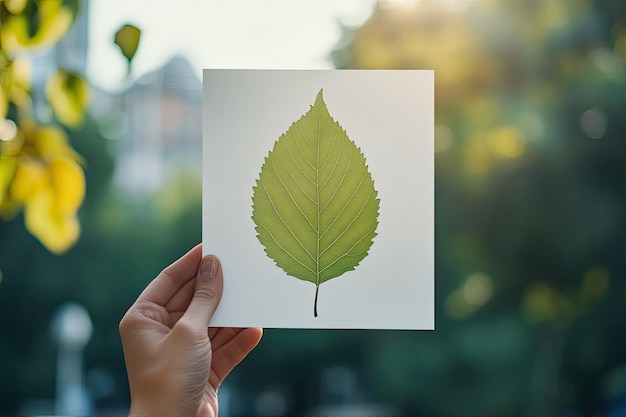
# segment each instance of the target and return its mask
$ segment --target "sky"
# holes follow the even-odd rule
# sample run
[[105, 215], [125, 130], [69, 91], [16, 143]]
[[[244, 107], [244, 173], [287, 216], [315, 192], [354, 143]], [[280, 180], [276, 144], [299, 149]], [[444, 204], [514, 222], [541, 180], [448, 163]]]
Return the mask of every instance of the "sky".
[[371, 16], [375, 0], [168, 0], [90, 0], [87, 78], [96, 86], [111, 91], [121, 90], [126, 84], [126, 62], [113, 40], [115, 32], [126, 23], [134, 24], [142, 30], [142, 39], [133, 64], [131, 80], [159, 67], [175, 54], [183, 54], [191, 63], [200, 78], [203, 68], [294, 69], [316, 69], [333, 68], [328, 56], [340, 39], [341, 31], [339, 22], [349, 26], [359, 26]]

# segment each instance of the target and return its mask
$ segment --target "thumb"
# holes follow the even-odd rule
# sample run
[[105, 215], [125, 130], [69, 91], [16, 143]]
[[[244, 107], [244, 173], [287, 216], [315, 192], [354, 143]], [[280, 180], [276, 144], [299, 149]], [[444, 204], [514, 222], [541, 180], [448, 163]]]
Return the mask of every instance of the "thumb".
[[213, 255], [208, 255], [201, 260], [196, 279], [194, 294], [187, 310], [184, 315], [186, 319], [193, 323], [194, 328], [207, 328], [210, 320], [216, 310], [222, 295], [223, 283], [222, 269], [219, 259]]

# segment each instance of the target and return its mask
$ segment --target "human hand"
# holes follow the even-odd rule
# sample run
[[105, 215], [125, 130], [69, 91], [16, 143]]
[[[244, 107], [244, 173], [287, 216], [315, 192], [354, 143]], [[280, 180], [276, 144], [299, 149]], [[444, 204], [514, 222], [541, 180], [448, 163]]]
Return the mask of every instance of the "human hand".
[[201, 259], [201, 245], [198, 245], [159, 274], [146, 288], [121, 320], [120, 329], [131, 393], [131, 409], [128, 417], [151, 416], [186, 417], [190, 416], [217, 417], [218, 411], [217, 390], [227, 375], [258, 343], [262, 335], [262, 328], [208, 328], [209, 321], [216, 309], [222, 293], [222, 269], [217, 257], [209, 255]]

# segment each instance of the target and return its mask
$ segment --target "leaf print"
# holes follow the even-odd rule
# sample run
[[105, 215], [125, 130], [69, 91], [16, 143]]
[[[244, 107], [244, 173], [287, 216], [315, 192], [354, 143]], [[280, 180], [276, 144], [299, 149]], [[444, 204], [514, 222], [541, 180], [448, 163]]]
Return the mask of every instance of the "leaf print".
[[315, 284], [314, 314], [317, 318], [317, 305], [319, 285], [354, 268], [366, 257], [375, 237], [378, 224], [379, 202], [376, 190], [363, 153], [348, 136], [339, 123], [332, 118], [323, 99], [323, 90], [319, 90], [314, 105], [281, 136], [265, 159], [253, 190], [253, 220], [256, 225], [257, 238], [264, 247], [267, 255], [288, 275]]

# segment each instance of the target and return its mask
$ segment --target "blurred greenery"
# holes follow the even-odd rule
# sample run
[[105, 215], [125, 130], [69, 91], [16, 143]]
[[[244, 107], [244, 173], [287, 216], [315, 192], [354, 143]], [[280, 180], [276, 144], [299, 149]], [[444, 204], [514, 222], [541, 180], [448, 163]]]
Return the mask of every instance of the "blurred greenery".
[[121, 346], [117, 330], [117, 322], [144, 287], [163, 267], [200, 241], [201, 209], [199, 179], [194, 183], [185, 177], [183, 187], [176, 181], [166, 185], [158, 198], [164, 201], [186, 201], [185, 205], [164, 209], [158, 204], [139, 205], [115, 195], [108, 186], [113, 167], [113, 158], [93, 120], [88, 119], [80, 130], [68, 132], [76, 148], [88, 162], [87, 193], [80, 215], [84, 233], [80, 241], [61, 258], [50, 254], [30, 236], [20, 232], [19, 218], [7, 223], [0, 223], [0, 264], [6, 277], [0, 292], [0, 326], [3, 330], [0, 345], [0, 366], [4, 374], [14, 378], [0, 378], [0, 403], [8, 410], [15, 409], [26, 393], [31, 397], [53, 398], [55, 352], [50, 340], [50, 319], [60, 304], [67, 300], [75, 300], [87, 306], [95, 325], [86, 360], [86, 368], [101, 367], [115, 374], [119, 389], [114, 400], [123, 403], [128, 400]]
[[[255, 399], [272, 389], [285, 395], [287, 416], [302, 416], [321, 403], [391, 403], [405, 416], [622, 416], [626, 411], [626, 281], [626, 117], [626, 3], [620, 0], [560, 0], [546, 1], [486, 0], [440, 2], [423, 0], [418, 3], [379, 1], [371, 18], [361, 27], [347, 28], [332, 57], [338, 68], [435, 68], [436, 87], [436, 241], [436, 332], [267, 330], [262, 343], [226, 381], [238, 399], [239, 415], [255, 415]], [[128, 393], [117, 324], [123, 313], [153, 276], [201, 239], [201, 199], [199, 178], [182, 170], [153, 197], [138, 201], [109, 186], [115, 163], [108, 140], [103, 139], [92, 115], [74, 130], [64, 129], [74, 150], [86, 160], [86, 195], [78, 215], [84, 232], [74, 247], [58, 258], [23, 231], [22, 215], [0, 225], [0, 413], [15, 412], [26, 398], [53, 398], [55, 350], [49, 335], [49, 320], [58, 306], [70, 298], [86, 305], [94, 321], [94, 336], [86, 350], [85, 369], [102, 371], [112, 376], [114, 387], [93, 397], [98, 410], [128, 407]], [[352, 368], [359, 384], [356, 394], [333, 396], [324, 380], [328, 368]]]
[[[452, 11], [439, 1], [421, 1], [418, 6], [401, 6], [392, 2], [379, 3], [376, 14], [363, 27], [345, 30], [344, 42], [334, 53], [335, 62], [342, 68], [435, 68], [436, 87], [436, 244], [437, 332], [417, 335], [408, 343], [394, 343], [377, 350], [379, 367], [390, 370], [384, 383], [373, 386], [379, 394], [428, 415], [521, 415], [538, 416], [559, 414], [610, 415], [617, 392], [602, 391], [609, 373], [622, 372], [626, 360], [623, 329], [626, 255], [625, 209], [626, 149], [623, 113], [626, 103], [625, 63], [626, 9], [624, 2], [475, 0], [463, 12]], [[623, 411], [625, 391], [621, 389], [621, 406]]]

